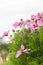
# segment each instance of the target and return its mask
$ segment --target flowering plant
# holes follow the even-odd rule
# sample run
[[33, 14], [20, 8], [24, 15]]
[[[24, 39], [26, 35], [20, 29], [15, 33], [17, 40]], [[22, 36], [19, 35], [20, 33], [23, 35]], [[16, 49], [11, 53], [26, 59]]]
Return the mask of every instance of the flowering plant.
[[[21, 65], [43, 65], [43, 13], [39, 13], [36, 15], [32, 15], [30, 20], [25, 20], [25, 22], [22, 18], [20, 21], [21, 22], [15, 22], [13, 25], [12, 33], [13, 31], [14, 35], [14, 38], [13, 36], [11, 44], [8, 44], [9, 51], [8, 55], [9, 59], [10, 60], [6, 61], [4, 65], [8, 65], [6, 64], [11, 65], [18, 65], [16, 64]], [[11, 35], [11, 37], [12, 37], [12, 36]]]

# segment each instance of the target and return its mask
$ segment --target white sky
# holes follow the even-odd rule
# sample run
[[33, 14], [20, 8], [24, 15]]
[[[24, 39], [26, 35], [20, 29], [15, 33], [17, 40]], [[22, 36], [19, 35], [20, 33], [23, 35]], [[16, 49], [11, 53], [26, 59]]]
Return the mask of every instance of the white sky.
[[42, 12], [43, 10], [43, 0], [0, 0], [0, 37], [3, 32], [4, 31], [12, 28], [12, 23], [20, 18], [25, 18], [25, 19], [30, 17], [32, 14], [36, 14], [38, 12]]

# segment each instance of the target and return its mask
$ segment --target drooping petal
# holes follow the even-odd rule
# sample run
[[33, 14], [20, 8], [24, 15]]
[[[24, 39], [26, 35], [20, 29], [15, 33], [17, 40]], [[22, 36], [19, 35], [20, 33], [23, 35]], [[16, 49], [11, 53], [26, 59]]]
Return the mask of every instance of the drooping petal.
[[23, 51], [27, 54], [31, 53], [30, 52], [30, 49], [26, 49]]
[[21, 49], [24, 50], [24, 45], [21, 45]]
[[16, 57], [17, 59], [22, 53], [20, 49], [18, 52], [17, 50]]

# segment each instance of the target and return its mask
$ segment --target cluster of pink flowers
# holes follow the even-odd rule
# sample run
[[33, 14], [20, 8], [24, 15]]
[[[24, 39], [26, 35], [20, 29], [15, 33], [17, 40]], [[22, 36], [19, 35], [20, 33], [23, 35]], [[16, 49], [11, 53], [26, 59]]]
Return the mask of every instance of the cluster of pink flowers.
[[[30, 32], [35, 32], [36, 30], [42, 26], [43, 26], [43, 12], [41, 13], [37, 13], [37, 15], [32, 15], [30, 20], [28, 19], [24, 21], [23, 19], [20, 19], [20, 22], [15, 22], [13, 25], [13, 27], [12, 32], [16, 32], [14, 31], [18, 28], [24, 27], [28, 29], [28, 28], [32, 31]], [[8, 31], [7, 31], [3, 33], [3, 37], [5, 36], [9, 36], [8, 35], [10, 31], [9, 29]]]
[[15, 22], [13, 25], [13, 26], [15, 29], [19, 27], [20, 28], [24, 26], [25, 27], [29, 28], [31, 31], [32, 32], [34, 32], [42, 26], [43, 26], [43, 12], [41, 13], [36, 14], [38, 15], [32, 15], [30, 21], [29, 19], [24, 21], [23, 19], [20, 19], [20, 22]]
[[[20, 19], [20, 22], [15, 22], [13, 25], [14, 29], [12, 29], [12, 32], [15, 32], [15, 29], [24, 27], [25, 28], [30, 29], [31, 32], [34, 32], [38, 29], [43, 26], [43, 12], [41, 13], [36, 14], [38, 15], [32, 15], [30, 21], [29, 19], [24, 21], [23, 19]], [[16, 54], [16, 58], [17, 58], [23, 53], [29, 54], [30, 53], [30, 49], [25, 49], [23, 44], [22, 46], [21, 44], [21, 47], [19, 51], [18, 50]], [[6, 36], [8, 36], [9, 32], [8, 30], [7, 32], [5, 32], [3, 33], [3, 37]], [[24, 32], [21, 32], [21, 34], [24, 34]], [[12, 35], [9, 36], [12, 37]]]

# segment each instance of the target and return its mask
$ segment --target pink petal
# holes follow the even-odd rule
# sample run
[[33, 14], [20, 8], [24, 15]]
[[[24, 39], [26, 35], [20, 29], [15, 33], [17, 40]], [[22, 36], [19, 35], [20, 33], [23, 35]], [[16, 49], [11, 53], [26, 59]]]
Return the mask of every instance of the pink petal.
[[21, 25], [25, 26], [26, 25], [26, 21], [23, 21], [23, 24]]
[[19, 26], [18, 23], [19, 22], [15, 22], [13, 25], [14, 28], [17, 28]]
[[23, 51], [27, 54], [31, 53], [30, 52], [30, 49], [26, 49]]
[[37, 21], [37, 22], [39, 26], [43, 26], [43, 22], [40, 20]]
[[27, 51], [24, 53], [28, 54], [31, 53]]
[[35, 17], [37, 16], [33, 15], [30, 17], [35, 19]]
[[17, 59], [22, 53], [20, 49], [18, 52], [17, 50], [16, 57]]
[[21, 45], [21, 49], [24, 50], [24, 45]]

